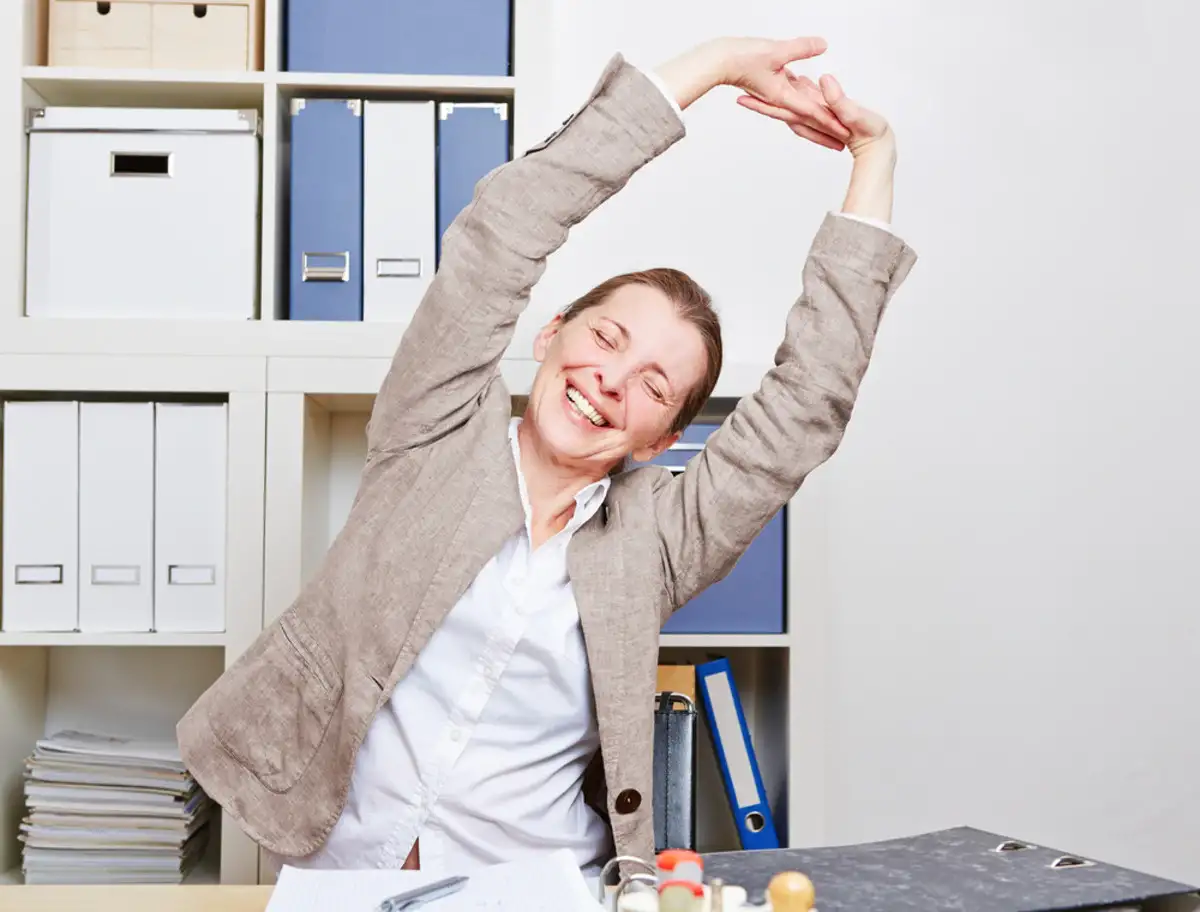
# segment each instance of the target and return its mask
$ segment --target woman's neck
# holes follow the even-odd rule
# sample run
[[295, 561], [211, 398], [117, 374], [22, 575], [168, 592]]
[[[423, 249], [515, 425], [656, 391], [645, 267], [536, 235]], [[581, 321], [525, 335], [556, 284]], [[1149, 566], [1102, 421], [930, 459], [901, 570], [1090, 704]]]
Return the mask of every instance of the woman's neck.
[[518, 426], [518, 439], [522, 474], [531, 511], [532, 545], [535, 549], [565, 527], [574, 514], [576, 494], [586, 486], [600, 480], [604, 476], [586, 472], [576, 467], [564, 465], [547, 452], [529, 422], [523, 421]]

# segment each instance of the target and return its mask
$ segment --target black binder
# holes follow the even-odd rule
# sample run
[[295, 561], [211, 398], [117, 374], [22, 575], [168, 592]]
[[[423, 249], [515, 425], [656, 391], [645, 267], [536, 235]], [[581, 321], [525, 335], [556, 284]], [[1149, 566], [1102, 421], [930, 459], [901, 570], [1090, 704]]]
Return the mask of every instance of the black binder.
[[694, 807], [696, 708], [689, 696], [675, 692], [665, 691], [656, 696], [654, 725], [653, 764], [653, 815], [656, 852], [668, 849], [694, 849], [695, 836]]
[[797, 870], [810, 878], [815, 888], [815, 907], [821, 912], [937, 912], [943, 910], [978, 912], [1048, 912], [1097, 910], [1159, 912], [1191, 912], [1200, 908], [1200, 888], [969, 827], [958, 827], [905, 838], [846, 846], [714, 853], [704, 855], [706, 880], [717, 877], [746, 889], [751, 900], [763, 894], [774, 873]]

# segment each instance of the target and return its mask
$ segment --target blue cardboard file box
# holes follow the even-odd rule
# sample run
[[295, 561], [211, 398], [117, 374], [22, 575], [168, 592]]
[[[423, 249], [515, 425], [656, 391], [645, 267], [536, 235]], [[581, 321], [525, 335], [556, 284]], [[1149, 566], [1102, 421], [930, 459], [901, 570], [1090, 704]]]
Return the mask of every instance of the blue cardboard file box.
[[294, 99], [291, 118], [289, 318], [293, 320], [355, 321], [362, 320], [363, 278], [363, 150], [362, 105], [358, 99]]
[[285, 69], [293, 71], [479, 76], [511, 76], [511, 0], [286, 0]]
[[459, 213], [470, 204], [479, 181], [491, 171], [509, 161], [511, 142], [507, 104], [475, 103], [440, 103], [438, 108], [437, 153], [437, 256], [440, 264], [442, 238]]
[[[663, 633], [714, 634], [767, 634], [784, 632], [786, 506], [761, 531], [726, 578], [705, 590], [676, 612], [663, 628]], [[704, 443], [719, 424], [693, 424], [686, 429], [676, 445], [652, 461], [656, 464], [681, 469], [703, 449]]]

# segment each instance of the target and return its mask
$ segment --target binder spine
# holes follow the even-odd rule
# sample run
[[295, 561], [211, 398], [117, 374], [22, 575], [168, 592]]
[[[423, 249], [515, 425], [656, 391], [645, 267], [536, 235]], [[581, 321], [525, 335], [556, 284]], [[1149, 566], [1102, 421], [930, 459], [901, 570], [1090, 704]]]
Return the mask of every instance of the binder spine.
[[653, 808], [656, 851], [667, 849], [693, 849], [695, 841], [695, 704], [687, 695], [665, 690], [656, 697], [654, 732], [654, 757]]
[[437, 142], [437, 256], [440, 264], [442, 238], [454, 220], [472, 201], [477, 183], [493, 170], [508, 161], [511, 155], [511, 134], [507, 103], [455, 103], [445, 102], [438, 105]]
[[779, 849], [779, 841], [740, 698], [728, 659], [722, 658], [697, 666], [696, 677], [719, 766], [743, 849]]

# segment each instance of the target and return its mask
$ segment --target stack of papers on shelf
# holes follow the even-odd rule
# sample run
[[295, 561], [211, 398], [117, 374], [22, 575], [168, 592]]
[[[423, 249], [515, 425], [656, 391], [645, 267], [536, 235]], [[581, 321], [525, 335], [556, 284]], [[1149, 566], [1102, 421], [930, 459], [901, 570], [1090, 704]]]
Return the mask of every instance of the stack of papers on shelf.
[[176, 743], [138, 740], [67, 731], [39, 741], [27, 762], [25, 790], [28, 815], [21, 824], [24, 881], [28, 884], [180, 883], [194, 867], [206, 847], [214, 804], [186, 771]]

